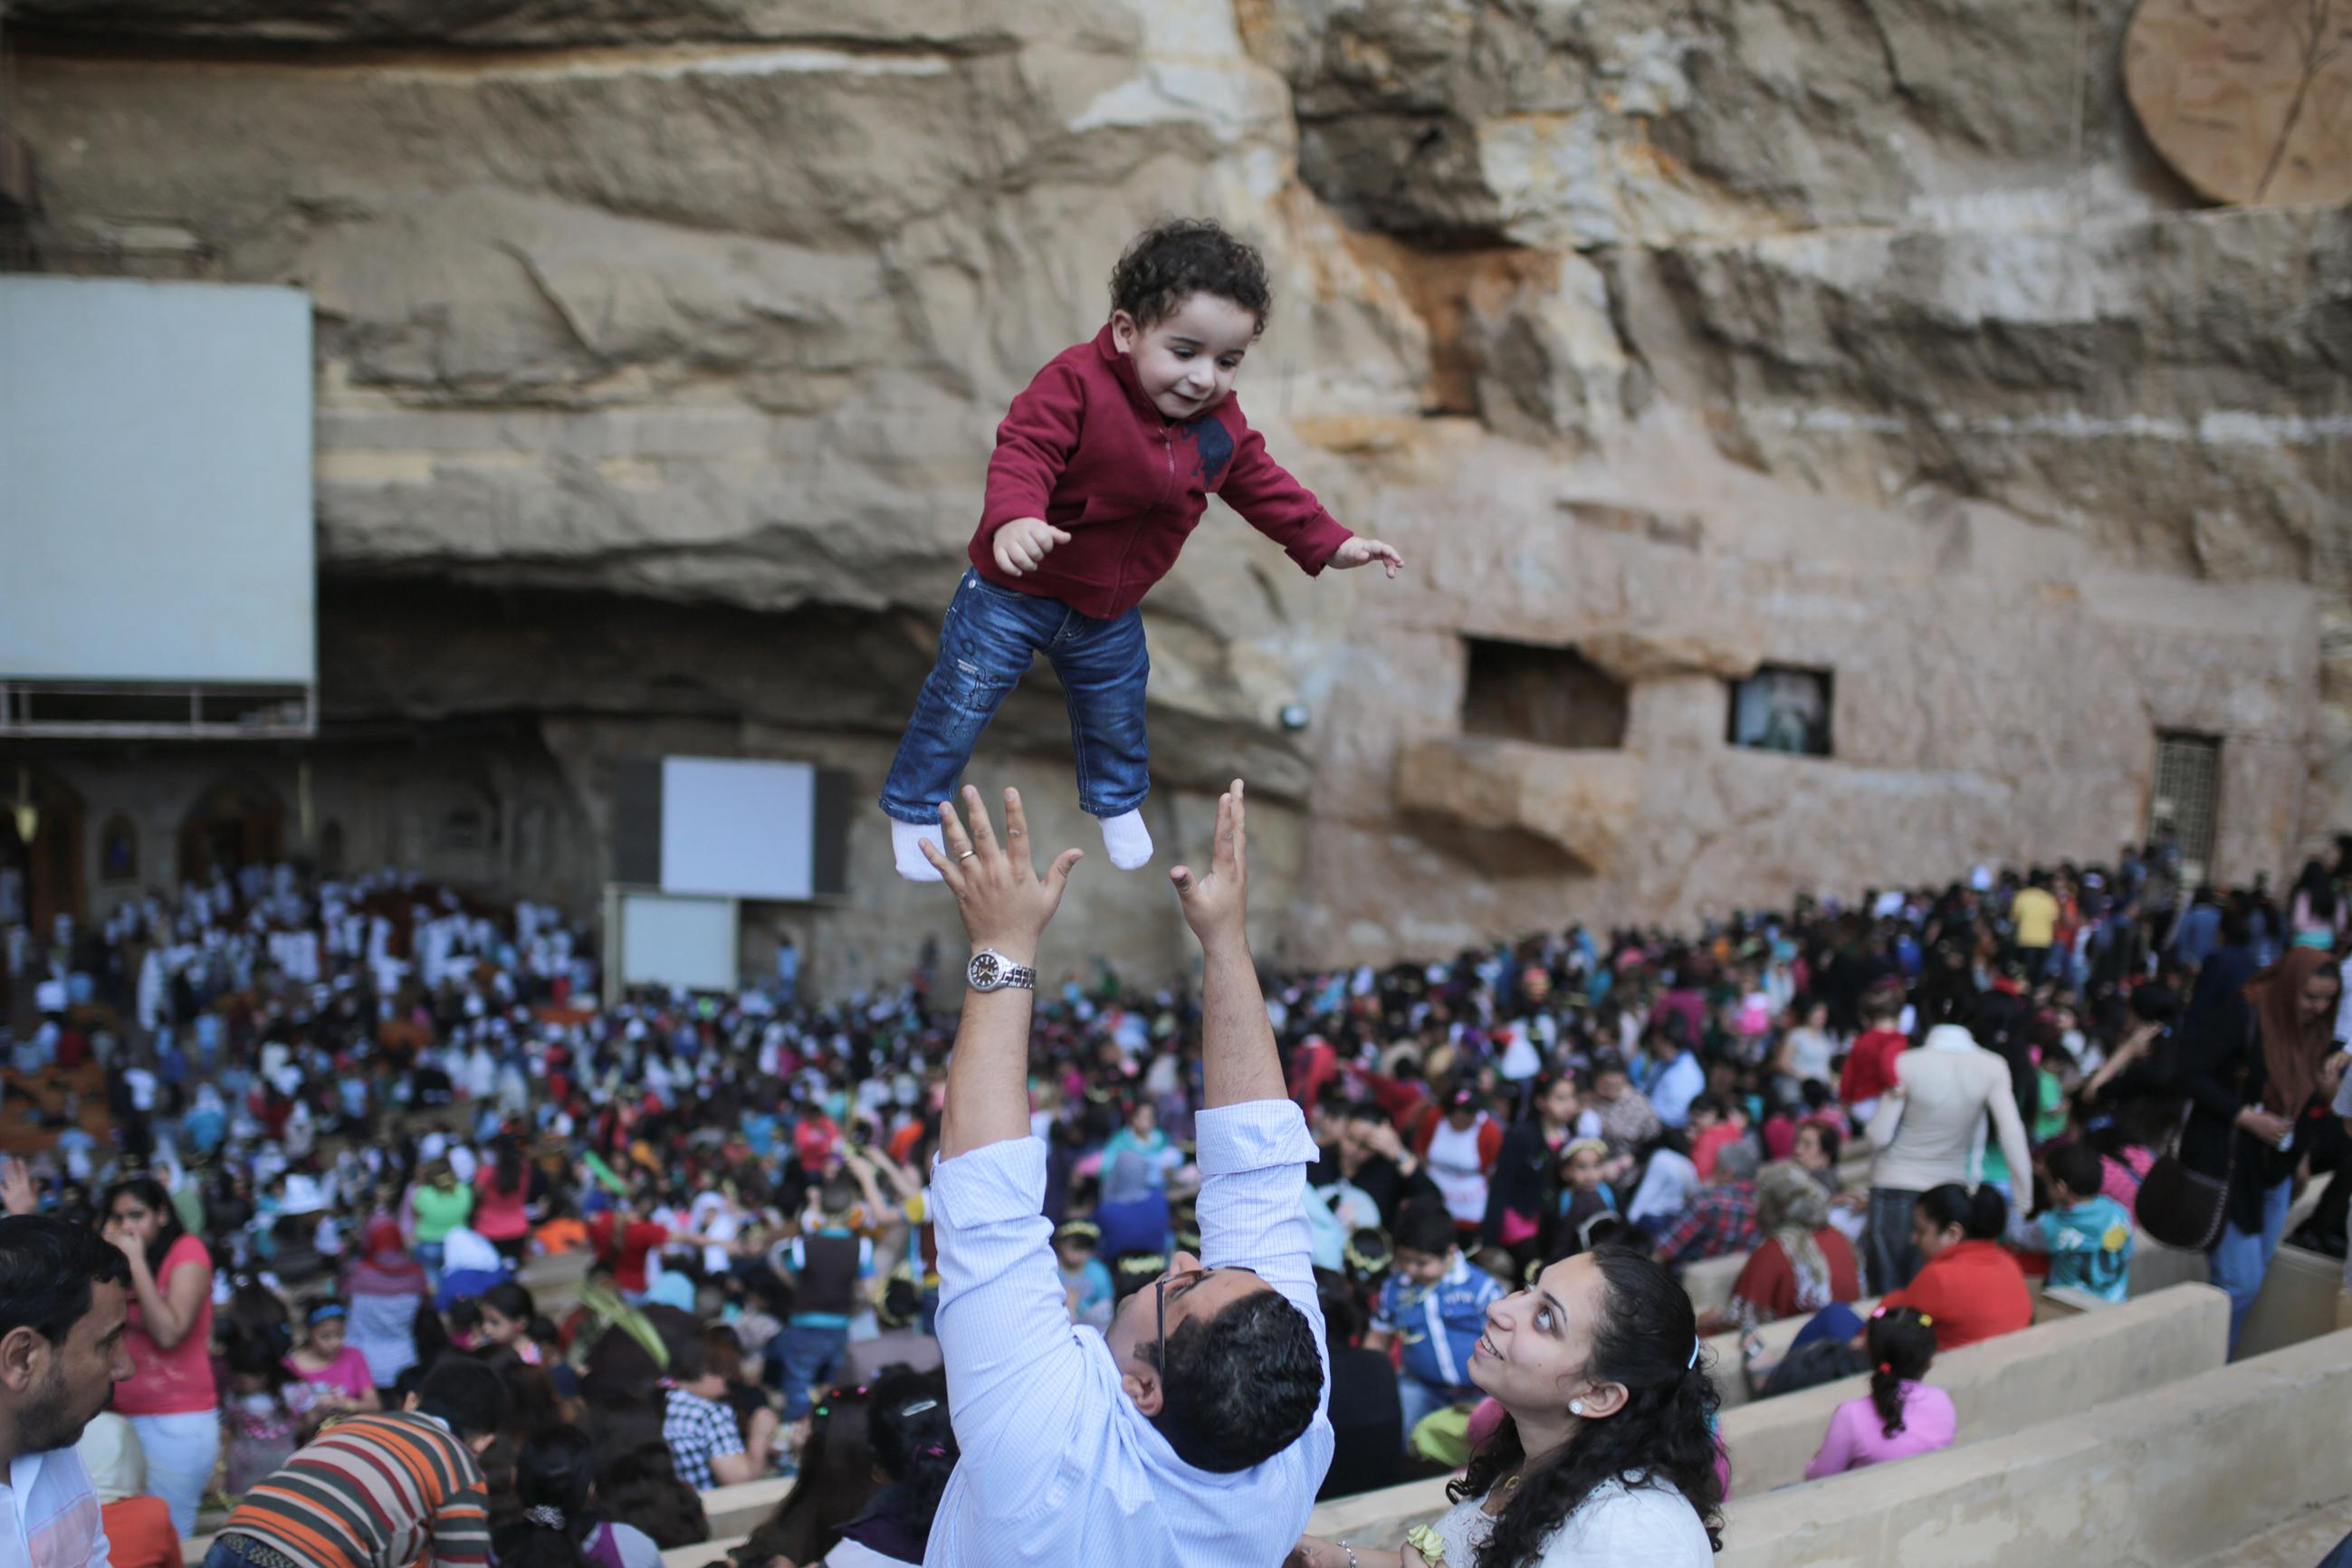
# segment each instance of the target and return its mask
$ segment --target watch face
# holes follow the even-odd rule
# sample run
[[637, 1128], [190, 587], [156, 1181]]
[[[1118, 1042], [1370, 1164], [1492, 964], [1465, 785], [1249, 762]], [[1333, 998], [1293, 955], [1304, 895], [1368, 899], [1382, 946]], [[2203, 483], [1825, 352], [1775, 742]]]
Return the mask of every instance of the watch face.
[[998, 955], [992, 952], [983, 952], [971, 958], [968, 971], [968, 979], [973, 988], [984, 991], [996, 988], [1001, 983], [1003, 964]]

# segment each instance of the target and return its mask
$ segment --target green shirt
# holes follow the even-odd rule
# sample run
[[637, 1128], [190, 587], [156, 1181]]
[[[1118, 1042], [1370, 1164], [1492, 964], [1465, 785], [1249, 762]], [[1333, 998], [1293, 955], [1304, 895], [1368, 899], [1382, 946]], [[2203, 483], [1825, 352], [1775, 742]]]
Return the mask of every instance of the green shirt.
[[476, 1197], [470, 1188], [460, 1186], [446, 1191], [430, 1184], [415, 1189], [411, 1204], [417, 1219], [415, 1233], [419, 1244], [436, 1245], [444, 1241], [450, 1231], [465, 1224], [473, 1211]]

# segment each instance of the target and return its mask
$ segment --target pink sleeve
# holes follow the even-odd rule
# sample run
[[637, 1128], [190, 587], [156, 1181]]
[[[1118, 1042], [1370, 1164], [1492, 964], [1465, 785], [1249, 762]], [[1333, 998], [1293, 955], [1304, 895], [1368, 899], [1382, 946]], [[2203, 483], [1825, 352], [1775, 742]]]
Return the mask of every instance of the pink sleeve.
[[184, 1234], [167, 1251], [155, 1282], [158, 1289], [167, 1290], [170, 1279], [178, 1268], [188, 1264], [195, 1264], [209, 1272], [211, 1268], [209, 1254], [203, 1242], [197, 1237]]
[[1820, 1449], [1805, 1468], [1804, 1479], [1811, 1480], [1843, 1473], [1851, 1467], [1856, 1452], [1853, 1438], [1854, 1412], [1862, 1401], [1849, 1401], [1840, 1405], [1834, 1413]]

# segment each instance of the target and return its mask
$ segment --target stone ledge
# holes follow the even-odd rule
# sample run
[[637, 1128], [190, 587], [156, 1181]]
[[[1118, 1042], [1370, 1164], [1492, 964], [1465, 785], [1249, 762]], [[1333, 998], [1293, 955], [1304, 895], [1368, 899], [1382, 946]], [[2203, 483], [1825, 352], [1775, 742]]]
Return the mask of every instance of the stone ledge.
[[[1430, 826], [1474, 835], [1487, 851], [1507, 858], [1513, 843], [1588, 872], [1608, 868], [1638, 812], [1645, 763], [1625, 751], [1572, 750], [1485, 737], [1452, 736], [1405, 745], [1398, 753], [1395, 796], [1399, 810]], [[1542, 868], [1521, 861], [1520, 871]]]

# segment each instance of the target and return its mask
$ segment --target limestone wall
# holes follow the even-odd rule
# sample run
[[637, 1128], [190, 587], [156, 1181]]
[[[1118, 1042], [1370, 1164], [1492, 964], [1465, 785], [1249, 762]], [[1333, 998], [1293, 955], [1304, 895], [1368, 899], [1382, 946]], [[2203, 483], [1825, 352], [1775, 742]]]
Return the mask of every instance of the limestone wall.
[[[1269, 934], [1303, 958], [1433, 949], [1569, 915], [1670, 918], [2008, 858], [2104, 855], [2144, 828], [2158, 730], [2222, 737], [2221, 874], [2273, 870], [2352, 812], [2347, 455], [2352, 444], [2352, 216], [2341, 209], [2197, 210], [2140, 145], [2116, 88], [2120, 0], [1991, 13], [1935, 0], [1549, 6], [1401, 0], [971, 0], [950, 5], [678, 0], [667, 5], [19, 0], [12, 121], [37, 155], [44, 205], [29, 241], [44, 265], [300, 284], [317, 299], [322, 657], [330, 722], [458, 731], [492, 715], [536, 725], [570, 820], [603, 819], [602, 760], [688, 729], [719, 750], [837, 757], [876, 789], [960, 565], [995, 418], [1037, 363], [1099, 321], [1108, 266], [1135, 227], [1172, 209], [1219, 213], [1266, 246], [1280, 298], [1240, 395], [1277, 450], [1351, 524], [1407, 552], [1406, 580], [1306, 579], [1221, 510], [1151, 601], [1157, 831], [1181, 837], [1194, 794], [1245, 772], [1287, 860]], [[1461, 737], [1466, 636], [1575, 646], [1629, 689], [1622, 752], [1477, 753]], [[1835, 670], [1834, 758], [1791, 760], [1727, 747], [1726, 679], [1769, 661]], [[899, 963], [928, 931], [867, 846], [815, 949]], [[1042, 669], [1003, 719], [978, 771], [1050, 787], [1067, 763], [1059, 705]], [[1123, 957], [1176, 964], [1181, 934], [1097, 866], [1072, 896]], [[583, 893], [598, 880], [594, 838], [564, 874]]]

